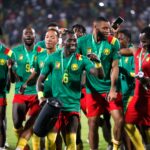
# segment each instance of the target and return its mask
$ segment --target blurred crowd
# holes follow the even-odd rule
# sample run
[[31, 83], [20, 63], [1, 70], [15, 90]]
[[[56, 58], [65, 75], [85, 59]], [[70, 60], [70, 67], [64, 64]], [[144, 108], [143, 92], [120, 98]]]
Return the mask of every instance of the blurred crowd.
[[29, 25], [35, 28], [37, 34], [36, 39], [38, 41], [42, 39], [45, 32], [47, 28], [47, 26], [50, 22], [54, 21], [58, 23], [60, 27], [65, 27], [70, 28], [73, 24], [79, 23], [85, 26], [88, 32], [92, 31], [91, 30], [91, 23], [94, 17], [99, 16], [103, 16], [107, 18], [112, 22], [116, 17], [121, 16], [125, 21], [122, 26], [131, 29], [133, 40], [134, 42], [138, 42], [138, 35], [140, 30], [145, 26], [149, 24], [150, 20], [150, 0], [9, 0], [0, 0], [0, 26], [3, 27], [5, 40], [7, 45], [12, 46], [20, 43], [22, 30], [25, 26]]

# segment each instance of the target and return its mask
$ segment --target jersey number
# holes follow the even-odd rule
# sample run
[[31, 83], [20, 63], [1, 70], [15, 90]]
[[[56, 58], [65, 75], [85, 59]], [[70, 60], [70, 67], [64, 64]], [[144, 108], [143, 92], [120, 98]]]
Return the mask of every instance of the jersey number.
[[64, 82], [62, 83], [68, 83], [69, 79], [68, 78], [68, 73], [64, 73], [62, 81]]
[[30, 72], [30, 64], [26, 64], [25, 68], [26, 66], [26, 72]]

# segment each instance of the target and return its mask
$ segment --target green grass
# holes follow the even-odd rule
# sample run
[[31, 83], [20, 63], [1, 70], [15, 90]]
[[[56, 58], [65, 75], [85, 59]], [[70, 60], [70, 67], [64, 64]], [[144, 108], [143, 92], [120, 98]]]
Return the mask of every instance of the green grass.
[[[17, 140], [14, 134], [13, 130], [12, 115], [12, 101], [14, 94], [14, 85], [11, 86], [11, 90], [10, 92], [7, 96], [8, 105], [7, 108], [7, 140], [10, 146], [9, 150], [14, 150], [15, 148], [15, 147]], [[90, 148], [89, 149], [89, 144], [87, 143], [88, 131], [88, 126], [86, 117], [82, 114], [81, 115], [82, 134], [82, 138], [84, 146], [84, 150], [89, 150]], [[100, 138], [99, 147], [100, 150], [106, 150], [106, 146], [107, 144], [104, 140], [103, 138], [101, 129], [99, 129], [99, 134]]]

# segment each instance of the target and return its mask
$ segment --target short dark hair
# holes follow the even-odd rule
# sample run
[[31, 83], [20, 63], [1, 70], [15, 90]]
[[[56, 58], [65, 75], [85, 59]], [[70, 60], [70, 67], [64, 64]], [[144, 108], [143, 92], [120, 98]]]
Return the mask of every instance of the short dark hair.
[[82, 25], [80, 24], [76, 24], [72, 26], [72, 30], [75, 28], [82, 29], [83, 33], [86, 33], [86, 28]]
[[59, 37], [59, 31], [53, 28], [49, 28], [51, 29], [47, 29], [47, 33], [49, 31], [55, 31], [57, 33], [57, 37]]
[[93, 20], [97, 22], [103, 21], [106, 22], [109, 22], [108, 19], [104, 18], [106, 17], [100, 16], [96, 18]]
[[58, 27], [58, 24], [56, 22], [52, 22], [48, 24], [47, 27]]
[[127, 29], [121, 29], [116, 33], [123, 33], [125, 36], [129, 38], [129, 39], [131, 43], [131, 32]]
[[145, 37], [148, 39], [150, 39], [150, 27], [148, 26], [144, 28], [143, 29], [141, 32], [141, 33], [145, 33]]
[[71, 30], [66, 30], [62, 35], [62, 39], [65, 39], [68, 34], [70, 34], [74, 35], [74, 32]]

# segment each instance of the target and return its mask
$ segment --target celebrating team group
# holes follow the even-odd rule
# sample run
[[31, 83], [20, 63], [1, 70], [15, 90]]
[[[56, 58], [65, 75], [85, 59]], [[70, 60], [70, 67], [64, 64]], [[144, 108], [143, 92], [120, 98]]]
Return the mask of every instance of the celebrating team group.
[[[86, 30], [84, 26], [80, 24], [74, 25], [71, 29], [59, 28], [57, 24], [52, 22], [48, 25], [44, 40], [35, 43], [36, 33], [34, 29], [29, 26], [25, 28], [22, 33], [22, 44], [10, 49], [1, 42], [0, 45], [0, 133], [0, 150], [5, 150], [6, 134], [6, 94], [9, 90], [10, 83], [15, 83], [15, 91], [12, 104], [13, 131], [17, 137], [16, 150], [27, 150], [31, 149], [36, 150], [62, 150], [62, 141], [64, 143], [66, 150], [81, 150], [85, 149], [81, 137], [81, 132], [82, 128], [81, 124], [82, 118], [80, 114], [83, 112], [88, 121], [88, 135], [87, 139], [89, 143], [89, 150], [99, 150], [99, 135], [98, 131], [101, 126], [104, 138], [108, 144], [106, 150], [150, 150], [150, 27], [148, 26], [143, 28], [139, 35], [139, 43], [136, 47], [132, 42], [131, 33], [128, 29], [121, 28], [118, 24], [116, 29], [112, 28], [109, 21], [103, 17], [99, 17], [93, 20], [92, 29], [92, 34], [86, 34]], [[32, 147], [29, 147], [28, 142], [32, 137]], [[109, 120], [112, 116], [112, 121]]]

